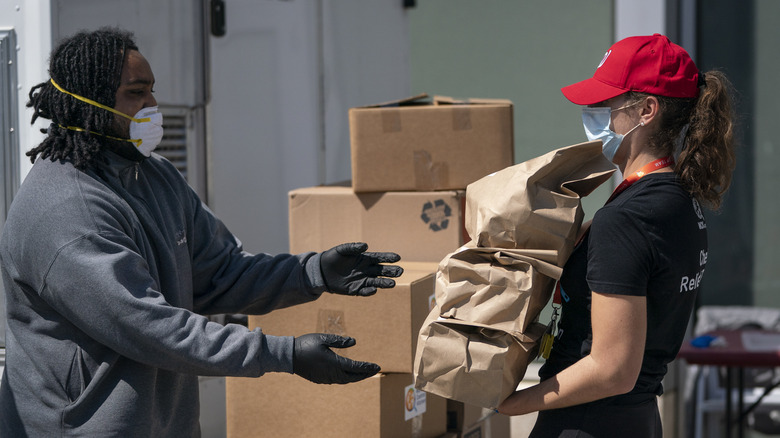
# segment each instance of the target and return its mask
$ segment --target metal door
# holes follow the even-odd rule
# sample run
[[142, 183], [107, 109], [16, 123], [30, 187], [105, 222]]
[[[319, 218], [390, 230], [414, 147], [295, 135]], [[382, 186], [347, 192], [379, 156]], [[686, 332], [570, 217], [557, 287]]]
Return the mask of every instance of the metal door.
[[408, 45], [405, 10], [399, 0], [295, 0], [281, 1], [233, 0], [211, 2], [224, 20], [209, 26], [222, 36], [212, 35], [209, 44], [209, 88], [208, 123], [209, 202], [216, 213], [241, 240], [248, 251], [278, 253], [288, 251], [288, 190], [350, 179], [349, 135], [347, 117], [349, 107], [399, 98], [409, 94]]

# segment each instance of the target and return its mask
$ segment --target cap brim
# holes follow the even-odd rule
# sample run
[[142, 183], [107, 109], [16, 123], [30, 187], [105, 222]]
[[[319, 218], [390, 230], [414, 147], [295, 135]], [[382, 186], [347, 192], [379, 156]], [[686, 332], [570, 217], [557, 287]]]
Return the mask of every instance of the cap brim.
[[573, 103], [580, 105], [590, 105], [602, 102], [622, 94], [628, 91], [605, 83], [594, 78], [590, 78], [565, 87], [561, 88], [562, 92], [567, 99]]

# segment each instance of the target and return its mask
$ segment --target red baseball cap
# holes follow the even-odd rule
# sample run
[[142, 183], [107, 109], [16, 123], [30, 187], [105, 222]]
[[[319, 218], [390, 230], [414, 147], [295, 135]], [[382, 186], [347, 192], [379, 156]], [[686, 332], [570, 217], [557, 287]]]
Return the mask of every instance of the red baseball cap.
[[562, 88], [563, 95], [573, 103], [580, 105], [596, 104], [630, 91], [642, 92], [661, 96], [690, 98], [698, 96], [699, 91], [698, 84], [699, 70], [687, 52], [681, 47], [673, 43], [665, 35], [655, 34], [651, 36], [636, 36], [623, 39], [611, 46], [602, 59], [592, 78], [587, 79]]

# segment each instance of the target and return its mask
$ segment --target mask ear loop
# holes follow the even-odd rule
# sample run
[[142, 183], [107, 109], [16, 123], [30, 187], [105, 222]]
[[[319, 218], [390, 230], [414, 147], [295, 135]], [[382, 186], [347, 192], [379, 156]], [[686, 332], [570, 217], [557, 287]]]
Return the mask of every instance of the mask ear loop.
[[631, 99], [637, 99], [632, 103], [628, 103], [620, 107], [615, 109], [611, 109], [610, 112], [618, 111], [621, 110], [633, 107], [634, 106], [641, 104], [648, 97], [644, 96], [637, 97], [635, 96], [628, 98]]
[[136, 147], [140, 147], [141, 143], [142, 143], [142, 139], [126, 139], [108, 135], [92, 131], [87, 130], [79, 127], [58, 125], [59, 127], [65, 129], [80, 132], [85, 132], [119, 141], [123, 141], [130, 142], [136, 145]]
[[99, 103], [91, 99], [70, 92], [64, 89], [51, 78], [50, 81], [55, 88], [60, 91], [77, 99], [86, 103], [106, 110], [136, 122], [138, 123], [147, 122], [151, 122], [151, 117], [142, 118], [140, 119], [130, 116], [115, 109]]
[[[632, 103], [627, 104], [613, 110], [610, 110], [610, 113], [616, 111], [625, 109], [630, 108], [639, 104], [643, 102], [643, 98], [638, 100]], [[639, 124], [630, 130], [625, 135], [624, 133], [624, 137], [633, 131], [638, 127], [644, 127], [645, 125], [644, 121], [640, 120]]]
[[[70, 92], [64, 89], [51, 78], [50, 81], [57, 90], [71, 96], [88, 104], [93, 105], [134, 121], [138, 123], [151, 121], [151, 117], [148, 117], [140, 119], [129, 116], [119, 111], [99, 103], [91, 99]], [[97, 135], [112, 139], [134, 143], [136, 147], [140, 146], [142, 140], [138, 139], [124, 139], [84, 129], [79, 127], [58, 125], [62, 128], [80, 132], [87, 132], [91, 134]]]

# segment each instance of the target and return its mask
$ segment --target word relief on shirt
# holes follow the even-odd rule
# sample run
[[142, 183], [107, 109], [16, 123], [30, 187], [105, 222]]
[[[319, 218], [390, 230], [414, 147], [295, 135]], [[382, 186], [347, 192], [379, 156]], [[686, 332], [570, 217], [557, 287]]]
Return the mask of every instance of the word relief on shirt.
[[698, 289], [704, 272], [707, 259], [707, 251], [701, 250], [699, 256], [699, 263], [700, 269], [695, 275], [689, 276], [683, 276], [681, 280], [680, 293], [688, 291], [692, 291]]

